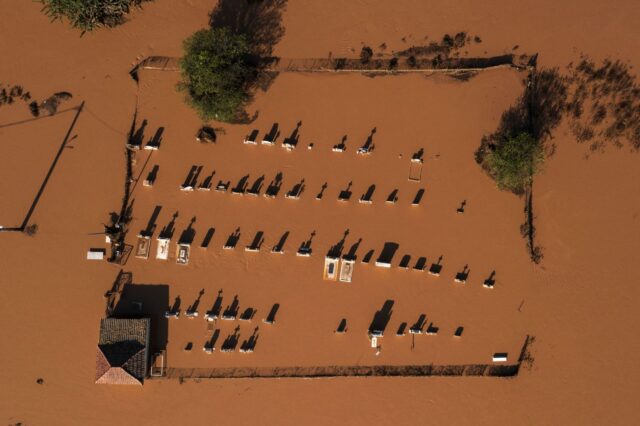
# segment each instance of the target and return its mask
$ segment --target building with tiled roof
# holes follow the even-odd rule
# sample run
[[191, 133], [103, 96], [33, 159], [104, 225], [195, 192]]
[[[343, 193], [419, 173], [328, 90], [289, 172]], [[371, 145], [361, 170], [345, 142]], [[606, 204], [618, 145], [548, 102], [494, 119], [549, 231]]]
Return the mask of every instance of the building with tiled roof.
[[106, 318], [101, 320], [99, 341], [96, 356], [96, 376], [95, 383], [100, 384], [125, 384], [142, 385], [148, 369], [150, 325], [150, 319], [146, 318], [136, 319]]

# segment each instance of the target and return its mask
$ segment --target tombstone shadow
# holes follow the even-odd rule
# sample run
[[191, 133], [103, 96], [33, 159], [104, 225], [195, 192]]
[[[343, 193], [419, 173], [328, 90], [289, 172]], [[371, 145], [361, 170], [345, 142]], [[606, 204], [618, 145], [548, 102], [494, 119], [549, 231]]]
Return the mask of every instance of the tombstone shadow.
[[221, 352], [230, 352], [235, 351], [239, 341], [240, 336], [239, 334], [240, 328], [239, 326], [235, 328], [234, 332], [229, 335], [223, 342], [221, 348]]
[[342, 334], [347, 332], [347, 320], [343, 318], [340, 322], [338, 326], [335, 331], [335, 333]]
[[164, 227], [162, 229], [159, 234], [159, 238], [170, 239], [172, 238], [175, 232], [175, 223], [179, 215], [179, 211], [176, 211], [173, 215], [171, 221]]
[[402, 269], [408, 269], [411, 259], [411, 255], [407, 254], [401, 258], [401, 260], [398, 266]]
[[240, 314], [239, 319], [239, 320], [244, 321], [251, 321], [255, 315], [257, 311], [255, 308], [249, 307], [248, 307]]
[[247, 252], [248, 251], [258, 251], [262, 248], [261, 247], [264, 242], [264, 232], [262, 231], [258, 231], [255, 236], [250, 245], [246, 247]]
[[190, 245], [193, 241], [195, 237], [196, 233], [195, 228], [194, 230], [193, 225], [196, 221], [196, 217], [194, 216], [191, 220], [188, 226], [182, 233], [178, 241], [179, 244], [186, 244]]
[[424, 332], [428, 335], [435, 335], [438, 333], [439, 329], [439, 327], [435, 326], [433, 322], [431, 322], [427, 328], [428, 329]]
[[457, 272], [454, 281], [460, 283], [466, 283], [470, 273], [470, 269], [467, 267], [469, 266], [465, 264], [463, 270], [459, 272]]
[[148, 122], [145, 118], [138, 129], [131, 133], [131, 136], [128, 141], [129, 146], [135, 149], [139, 149], [143, 142], [145, 129], [148, 123]]
[[220, 333], [220, 329], [215, 329], [212, 334], [211, 338], [206, 342], [204, 347], [206, 351], [207, 349], [212, 350], [214, 349], [218, 339], [219, 339]]
[[292, 149], [296, 147], [297, 147], [299, 140], [299, 134], [300, 128], [302, 124], [302, 121], [299, 121], [289, 137], [284, 139], [283, 142], [283, 146], [288, 147]]
[[230, 185], [230, 181], [227, 181], [219, 180], [218, 184], [216, 186], [216, 191], [221, 192], [226, 192], [228, 189]]
[[259, 327], [256, 327], [254, 330], [252, 335], [246, 340], [241, 344], [240, 350], [241, 352], [250, 353], [254, 351], [258, 341], [259, 335], [258, 333]]
[[345, 259], [350, 260], [354, 260], [354, 262], [357, 258], [356, 254], [359, 247], [362, 242], [362, 238], [359, 238], [358, 241], [351, 246], [348, 252], [344, 257]]
[[311, 245], [316, 234], [316, 233], [315, 229], [310, 235], [309, 239], [306, 240], [302, 242], [298, 250], [298, 254], [301, 255], [310, 255], [312, 251]]
[[156, 222], [162, 208], [162, 206], [158, 205], [156, 205], [147, 224], [145, 229], [140, 232], [140, 235], [144, 236], [151, 237], [155, 231], [157, 226]]
[[198, 178], [203, 168], [202, 166], [193, 165], [190, 169], [181, 187], [181, 189], [190, 191], [196, 188]]
[[222, 307], [223, 295], [223, 291], [221, 288], [218, 292], [217, 296], [210, 310], [206, 312], [207, 317], [218, 318], [220, 315]]
[[144, 186], [153, 186], [157, 178], [159, 171], [159, 165], [155, 164], [152, 168], [147, 175], [147, 176], [143, 183]]
[[374, 250], [372, 249], [373, 250], [369, 250], [365, 255], [362, 260], [362, 263], [369, 264], [372, 259], [374, 254]]
[[421, 148], [419, 150], [415, 152], [412, 156], [412, 160], [415, 161], [422, 161], [423, 159], [424, 154], [424, 150], [425, 149]]
[[192, 165], [182, 185], [182, 189], [183, 188], [193, 187], [194, 178], [195, 176], [197, 180], [196, 173], [199, 167], [196, 165]]
[[328, 185], [328, 184], [326, 181], [322, 186], [320, 191], [316, 196], [316, 200], [321, 200]]
[[164, 131], [164, 127], [159, 127], [156, 131], [153, 137], [148, 141], [147, 146], [153, 149], [159, 149], [162, 142], [163, 133]]
[[231, 234], [230, 234], [224, 246], [225, 249], [234, 249], [239, 241], [240, 237], [240, 227], [239, 227]]
[[380, 264], [390, 265], [399, 247], [398, 243], [389, 242], [385, 242], [382, 250], [376, 262]]
[[426, 321], [426, 316], [425, 314], [421, 314], [416, 322], [411, 326], [410, 331], [411, 334], [421, 334]]
[[386, 200], [386, 203], [391, 204], [395, 204], [398, 200], [398, 189], [394, 189], [389, 195]]
[[421, 189], [418, 190], [412, 202], [413, 207], [414, 206], [418, 206], [420, 203], [424, 195], [425, 191], [422, 187]]
[[209, 246], [212, 239], [215, 233], [215, 228], [212, 227], [208, 229], [208, 230], [204, 237], [200, 247], [205, 249]]
[[248, 174], [242, 177], [241, 177], [236, 186], [232, 189], [232, 193], [235, 194], [244, 194], [248, 185], [249, 174], [248, 176]]
[[169, 312], [174, 313], [179, 313], [180, 311], [181, 303], [181, 299], [179, 295], [174, 299], [173, 305], [170, 306], [168, 310]]
[[337, 258], [341, 257], [344, 246], [346, 239], [349, 234], [349, 230], [347, 229], [344, 233], [341, 239], [335, 245], [331, 246], [327, 253], [327, 257], [336, 258]]
[[202, 296], [205, 294], [205, 290], [201, 289], [196, 299], [187, 309], [187, 314], [197, 312], [201, 301]]
[[439, 276], [441, 272], [443, 267], [442, 264], [443, 257], [444, 256], [440, 255], [436, 263], [432, 263], [429, 270], [429, 274], [436, 276]]
[[286, 193], [286, 198], [293, 199], [299, 199], [305, 188], [305, 179], [302, 179], [300, 182], [295, 184], [290, 191]]
[[230, 319], [233, 318], [233, 319], [237, 318], [239, 310], [239, 300], [237, 295], [235, 295], [231, 303], [225, 309], [222, 315], [223, 315], [223, 320], [225, 317]]
[[375, 191], [376, 187], [375, 185], [370, 185], [366, 192], [360, 197], [360, 202], [363, 203], [371, 203], [372, 201], [372, 197]]
[[351, 188], [353, 183], [354, 182], [350, 181], [345, 189], [340, 192], [339, 195], [338, 200], [344, 202], [349, 201], [350, 197], [351, 199], [352, 193]]
[[262, 175], [257, 179], [256, 180], [250, 188], [249, 187], [248, 194], [251, 195], [258, 196], [263, 186], [264, 181], [266, 176]]
[[281, 188], [283, 180], [283, 175], [280, 171], [270, 183], [265, 193], [265, 197], [270, 198], [276, 198]]
[[373, 336], [382, 336], [390, 320], [392, 313], [392, 309], [394, 304], [394, 300], [386, 300], [381, 309], [375, 313], [371, 323], [369, 327], [369, 334]]
[[263, 321], [267, 324], [271, 324], [275, 323], [276, 315], [280, 307], [280, 303], [275, 303], [270, 310], [267, 316]]
[[483, 284], [485, 288], [493, 288], [495, 284], [495, 278], [496, 272], [497, 271], [493, 270], [490, 275], [487, 279], [486, 278]]
[[416, 262], [413, 269], [421, 272], [426, 268], [427, 261], [426, 257], [419, 257]]
[[373, 143], [373, 137], [377, 130], [375, 126], [371, 131], [365, 142], [360, 149], [360, 151], [365, 153], [374, 151], [375, 146]]
[[268, 133], [267, 132], [263, 138], [263, 142], [261, 143], [268, 144], [275, 144], [276, 141], [280, 134], [279, 129], [279, 125], [276, 121], [272, 126]]
[[333, 146], [332, 150], [335, 152], [342, 152], [346, 151], [346, 142], [348, 138], [348, 136], [346, 135], [344, 135], [339, 143]]
[[257, 138], [259, 134], [259, 130], [257, 129], [253, 129], [245, 138], [245, 143], [256, 144], [257, 142]]
[[271, 251], [273, 253], [283, 253], [284, 251], [284, 246], [289, 235], [289, 231], [286, 231], [280, 238], [278, 242], [273, 247]]
[[215, 169], [211, 174], [206, 177], [198, 188], [198, 189], [207, 191], [211, 189], [213, 178], [216, 172], [215, 173]]

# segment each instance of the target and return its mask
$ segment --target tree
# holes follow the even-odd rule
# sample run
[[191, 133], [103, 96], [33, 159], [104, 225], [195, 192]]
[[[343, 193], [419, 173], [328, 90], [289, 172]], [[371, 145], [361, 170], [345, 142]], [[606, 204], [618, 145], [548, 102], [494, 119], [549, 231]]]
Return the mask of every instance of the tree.
[[58, 19], [67, 18], [73, 27], [81, 29], [83, 33], [99, 27], [114, 27], [125, 22], [124, 16], [129, 13], [131, 8], [141, 6], [142, 2], [150, 0], [40, 0], [43, 5], [43, 12], [54, 20]]
[[544, 159], [544, 153], [541, 145], [530, 133], [523, 132], [514, 137], [507, 138], [495, 147], [487, 156], [485, 160], [490, 174], [494, 177], [499, 188], [504, 190], [508, 190], [517, 194], [522, 194], [530, 184], [535, 173], [540, 169]]
[[249, 47], [245, 36], [232, 34], [227, 28], [215, 28], [196, 32], [184, 42], [184, 55], [180, 63], [182, 78], [177, 88], [185, 93], [188, 103], [197, 110], [201, 117], [205, 120], [213, 119], [226, 122], [233, 122], [244, 112], [243, 106], [250, 100], [249, 90], [252, 83], [255, 79], [257, 68], [251, 64]]

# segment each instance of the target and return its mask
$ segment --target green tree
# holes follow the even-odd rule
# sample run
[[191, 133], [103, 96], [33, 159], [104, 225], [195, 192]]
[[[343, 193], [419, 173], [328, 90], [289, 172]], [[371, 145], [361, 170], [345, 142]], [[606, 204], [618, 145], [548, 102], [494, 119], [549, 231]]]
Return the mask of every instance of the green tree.
[[184, 91], [188, 103], [195, 108], [204, 120], [214, 119], [219, 121], [228, 122], [236, 121], [244, 111], [244, 105], [250, 100], [249, 89], [255, 78], [257, 70], [250, 60], [250, 50], [245, 36], [233, 34], [226, 28], [214, 28], [196, 32], [184, 42], [184, 55], [180, 62], [182, 77], [177, 89]]
[[523, 132], [514, 137], [507, 138], [497, 145], [493, 151], [489, 152], [485, 160], [490, 174], [495, 178], [497, 184], [500, 189], [508, 190], [517, 194], [522, 194], [531, 183], [535, 173], [539, 171], [544, 160], [544, 155], [542, 146], [531, 134]]
[[43, 10], [47, 16], [51, 17], [53, 20], [67, 18], [73, 27], [81, 29], [83, 33], [99, 27], [113, 27], [125, 22], [125, 15], [128, 14], [133, 7], [139, 7], [143, 2], [148, 0], [40, 0], [43, 5]]

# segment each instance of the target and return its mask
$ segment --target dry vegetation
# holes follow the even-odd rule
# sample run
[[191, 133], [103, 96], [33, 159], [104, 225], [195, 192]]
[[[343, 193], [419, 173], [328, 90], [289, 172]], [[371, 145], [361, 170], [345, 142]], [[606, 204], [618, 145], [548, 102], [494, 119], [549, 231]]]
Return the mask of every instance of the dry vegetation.
[[46, 111], [50, 116], [56, 113], [61, 103], [72, 98], [71, 94], [67, 92], [59, 92], [55, 93], [41, 102], [32, 99], [31, 93], [19, 85], [10, 85], [3, 87], [0, 84], [0, 106], [5, 105], [11, 105], [18, 100], [22, 101], [26, 103], [31, 101], [28, 105], [30, 111], [33, 117], [38, 117], [42, 110]]
[[135, 7], [141, 7], [142, 3], [150, 0], [84, 0], [80, 1], [74, 0], [40, 0], [43, 5], [43, 12], [53, 20], [61, 20], [65, 18], [71, 23], [72, 27], [82, 30], [82, 33], [102, 27], [114, 27], [125, 22], [125, 16], [130, 13], [131, 9]]
[[17, 100], [21, 100], [27, 102], [32, 98], [29, 92], [25, 90], [22, 86], [18, 85], [10, 85], [4, 86], [0, 84], [0, 106], [5, 105], [9, 105], [13, 104]]
[[579, 143], [589, 142], [591, 151], [603, 150], [608, 144], [621, 148], [626, 144], [634, 151], [640, 150], [640, 87], [629, 70], [629, 66], [619, 61], [606, 60], [599, 66], [586, 56], [576, 66], [568, 65], [569, 75], [562, 75], [558, 69], [535, 70], [530, 75], [523, 94], [516, 104], [503, 113], [498, 129], [493, 133], [484, 137], [475, 155], [476, 161], [497, 183], [500, 188], [509, 190], [518, 195], [525, 195], [525, 221], [520, 230], [526, 239], [531, 259], [538, 264], [543, 257], [541, 248], [535, 244], [535, 231], [532, 201], [532, 178], [538, 168], [531, 169], [530, 182], [521, 181], [515, 185], [505, 184], [503, 177], [505, 166], [511, 166], [508, 161], [498, 165], [492, 160], [494, 153], [498, 152], [518, 135], [528, 132], [548, 155], [552, 155], [556, 146], [549, 143], [552, 131], [566, 115], [574, 136]]
[[613, 61], [608, 59], [597, 65], [587, 57], [583, 57], [581, 61], [575, 66], [569, 65], [570, 75], [567, 81], [572, 91], [566, 107], [572, 131], [578, 142], [583, 143], [588, 142], [592, 151], [601, 150], [608, 145], [622, 147], [625, 141], [634, 151], [640, 150], [640, 87], [635, 80], [635, 76], [631, 75], [629, 66], [618, 60]]

